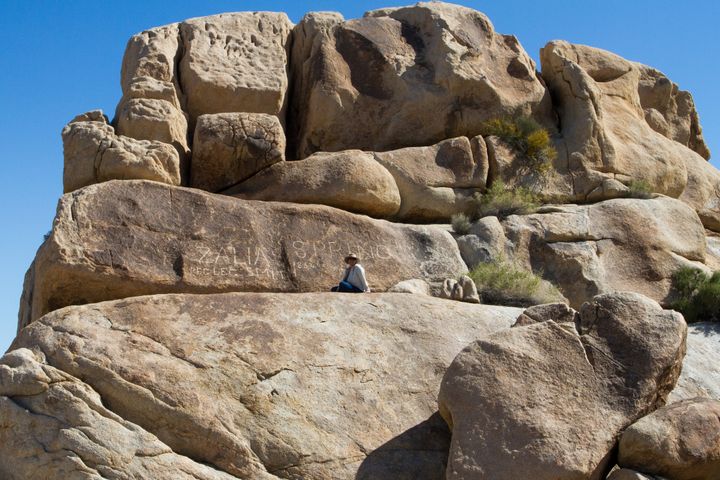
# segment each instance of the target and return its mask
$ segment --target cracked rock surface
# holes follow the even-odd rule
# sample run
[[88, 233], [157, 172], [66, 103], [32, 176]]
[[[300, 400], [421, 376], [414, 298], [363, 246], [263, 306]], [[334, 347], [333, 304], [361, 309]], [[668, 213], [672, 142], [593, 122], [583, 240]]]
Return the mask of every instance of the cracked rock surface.
[[678, 379], [685, 350], [686, 325], [681, 315], [676, 312], [662, 309], [657, 303], [638, 294], [619, 293], [598, 296], [582, 306], [576, 321], [562, 321], [573, 317], [566, 314], [555, 315], [551, 310], [536, 312], [535, 323], [497, 332], [472, 343], [457, 356], [444, 376], [439, 395], [440, 411], [453, 430], [446, 479], [477, 479], [594, 480], [602, 478], [610, 467], [616, 440], [625, 427], [663, 404]]
[[214, 192], [228, 188], [252, 176], [262, 170], [285, 159], [285, 134], [277, 117], [265, 114], [249, 113], [204, 114], [198, 118], [194, 136], [192, 157], [190, 186]]
[[[510, 327], [521, 311], [515, 308], [483, 306], [405, 294], [251, 294], [157, 295], [62, 309], [43, 317], [22, 331], [10, 349], [32, 349], [47, 362], [33, 361], [27, 367], [0, 367], [3, 390], [3, 401], [10, 409], [19, 396], [42, 403], [55, 389], [47, 387], [48, 377], [67, 379], [93, 401], [69, 396], [58, 405], [55, 414], [79, 411], [63, 421], [83, 444], [92, 445], [80, 432], [86, 424], [89, 434], [101, 419], [109, 430], [120, 432], [113, 454], [141, 464], [135, 450], [186, 457], [240, 478], [348, 478], [441, 479], [447, 457], [448, 431], [436, 413], [438, 389], [442, 375], [454, 356], [468, 343], [481, 336]], [[11, 422], [17, 433], [5, 432], [26, 439], [28, 423]], [[65, 431], [53, 424], [46, 434], [63, 436]], [[11, 458], [14, 446], [5, 442], [3, 458]], [[52, 463], [52, 456], [39, 455], [42, 462]], [[202, 474], [197, 478], [224, 478]]]

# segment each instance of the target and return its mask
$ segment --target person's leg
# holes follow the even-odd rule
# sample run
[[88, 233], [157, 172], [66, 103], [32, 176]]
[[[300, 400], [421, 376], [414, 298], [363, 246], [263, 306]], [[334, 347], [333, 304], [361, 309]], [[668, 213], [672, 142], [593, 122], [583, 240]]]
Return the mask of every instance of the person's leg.
[[353, 285], [351, 285], [352, 289], [352, 293], [364, 293], [363, 290]]
[[343, 293], [353, 292], [353, 288], [354, 288], [349, 282], [345, 281], [341, 281], [339, 285], [338, 286], [338, 292], [345, 292]]

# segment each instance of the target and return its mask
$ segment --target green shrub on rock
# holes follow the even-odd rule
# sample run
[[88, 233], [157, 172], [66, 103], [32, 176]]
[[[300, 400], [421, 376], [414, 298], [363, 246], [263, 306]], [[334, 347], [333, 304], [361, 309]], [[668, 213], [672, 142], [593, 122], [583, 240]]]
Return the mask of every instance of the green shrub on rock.
[[483, 303], [524, 307], [553, 302], [564, 301], [563, 297], [554, 285], [542, 279], [532, 272], [512, 264], [504, 260], [479, 264], [470, 271], [468, 275], [475, 283]]
[[462, 213], [458, 213], [451, 216], [451, 223], [453, 231], [461, 235], [465, 235], [469, 232], [471, 224], [470, 220], [468, 216]]
[[628, 197], [633, 198], [644, 199], [648, 199], [652, 197], [653, 193], [652, 187], [647, 181], [643, 180], [632, 180], [627, 184], [628, 190]]
[[487, 190], [483, 195], [476, 195], [475, 199], [477, 203], [477, 218], [481, 218], [487, 216], [495, 216], [502, 218], [515, 214], [526, 214], [531, 213], [538, 208], [540, 201], [539, 196], [529, 189], [524, 187], [508, 188], [502, 181], [496, 180]]
[[709, 275], [698, 269], [690, 267], [681, 267], [673, 276], [673, 288], [677, 297], [671, 307], [682, 313], [688, 323], [703, 321], [720, 321], [720, 271]]
[[552, 168], [552, 163], [557, 156], [557, 152], [551, 143], [548, 131], [533, 119], [528, 117], [517, 117], [513, 119], [493, 119], [484, 123], [481, 129], [482, 136], [496, 136], [516, 150], [525, 155], [527, 166], [538, 173], [545, 174]]

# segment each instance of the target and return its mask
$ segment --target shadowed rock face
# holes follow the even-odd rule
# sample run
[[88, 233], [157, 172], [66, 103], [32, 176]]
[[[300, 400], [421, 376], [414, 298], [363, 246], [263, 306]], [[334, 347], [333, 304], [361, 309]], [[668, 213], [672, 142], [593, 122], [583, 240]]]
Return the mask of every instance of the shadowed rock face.
[[[3, 419], [15, 398], [24, 405], [46, 405], [53, 390], [42, 393], [48, 380], [12, 373], [31, 369], [68, 379], [68, 403], [73, 397], [71, 386], [86, 392], [117, 425], [101, 419], [68, 417], [64, 426], [70, 430], [100, 431], [109, 436], [138, 436], [138, 453], [147, 451], [146, 443], [172, 456], [189, 459], [243, 479], [308, 478], [441, 480], [447, 458], [448, 430], [436, 413], [438, 388], [445, 369], [464, 346], [479, 337], [511, 326], [521, 309], [475, 305], [407, 294], [306, 294], [234, 293], [207, 295], [157, 295], [62, 309], [45, 316], [22, 331], [11, 348], [31, 347], [46, 358], [44, 365], [40, 360], [17, 362], [9, 372], [0, 364], [0, 405]], [[53, 457], [32, 446], [37, 459], [22, 461], [54, 473]], [[79, 453], [84, 460], [94, 441], [78, 435]], [[7, 459], [19, 454], [13, 442], [0, 445], [0, 454]], [[74, 408], [85, 411], [89, 408], [73, 399]]]
[[326, 207], [241, 200], [152, 182], [115, 181], [91, 186], [61, 198], [52, 235], [40, 248], [27, 284], [20, 316], [22, 326], [51, 310], [65, 306], [153, 293], [180, 292], [275, 291], [326, 291], [339, 282], [342, 271], [342, 260], [349, 251], [358, 254], [367, 271], [370, 287], [381, 292], [404, 279], [420, 278], [437, 283], [466, 271], [455, 242], [447, 232], [439, 228], [395, 224]]
[[552, 479], [595, 480], [603, 478], [611, 462], [614, 445], [621, 431], [635, 420], [663, 404], [678, 378], [685, 349], [686, 323], [677, 312], [664, 310], [655, 302], [640, 295], [623, 293], [598, 296], [583, 306], [575, 322], [562, 321], [573, 316], [561, 311], [559, 318], [550, 311], [536, 313], [535, 323], [498, 332], [474, 342], [458, 355], [446, 372], [440, 390], [440, 412], [452, 428], [452, 439], [447, 472], [447, 479]]

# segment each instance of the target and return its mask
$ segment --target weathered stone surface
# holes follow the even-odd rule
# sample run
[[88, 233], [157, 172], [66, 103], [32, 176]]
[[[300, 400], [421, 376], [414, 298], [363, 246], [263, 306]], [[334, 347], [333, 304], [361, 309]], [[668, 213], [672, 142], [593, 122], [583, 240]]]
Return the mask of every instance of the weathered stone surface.
[[558, 324], [565, 323], [570, 323], [574, 324], [579, 321], [579, 313], [564, 303], [552, 303], [550, 304], [536, 305], [528, 308], [520, 315], [513, 326], [522, 326], [545, 322], [551, 320]]
[[334, 151], [355, 148], [373, 151], [380, 151], [435, 143], [445, 138], [477, 135], [482, 122], [491, 118], [524, 114], [546, 115], [550, 105], [546, 89], [535, 73], [535, 65], [514, 36], [497, 34], [488, 18], [477, 11], [461, 6], [431, 1], [408, 7], [372, 11], [364, 18], [343, 22], [339, 15], [309, 14], [295, 27], [293, 49], [294, 92], [291, 109], [291, 136], [298, 158], [303, 158], [316, 151]]
[[194, 134], [190, 186], [214, 192], [233, 186], [269, 166], [284, 160], [285, 142], [284, 132], [277, 117], [272, 115], [253, 113], [222, 113], [202, 115], [198, 118]]
[[569, 205], [544, 207], [538, 213], [527, 215], [512, 215], [501, 222], [502, 233], [492, 220], [471, 228], [469, 239], [460, 236], [461, 254], [471, 268], [477, 262], [506, 258], [518, 265], [536, 272], [557, 286], [573, 307], [577, 308], [597, 294], [619, 291], [634, 291], [648, 296], [660, 302], [665, 302], [670, 294], [672, 274], [681, 266], [702, 266], [705, 256], [706, 245], [705, 232], [695, 212], [683, 202], [666, 197], [659, 196], [652, 199], [615, 199], [589, 205]]
[[506, 241], [505, 232], [498, 218], [494, 216], [482, 217], [477, 221], [472, 223], [471, 228], [467, 235], [462, 235], [456, 239], [462, 258], [470, 269], [481, 263], [485, 263], [505, 257]]
[[185, 99], [179, 81], [177, 67], [181, 53], [180, 42], [179, 24], [176, 23], [151, 29], [134, 35], [128, 42], [123, 59], [121, 74], [121, 84], [123, 96], [118, 104], [114, 121], [118, 134], [142, 140], [153, 140], [172, 144], [176, 149], [180, 157], [183, 177], [187, 168], [185, 161], [189, 153], [187, 116], [183, 110]]
[[720, 172], [708, 162], [696, 155], [687, 158], [688, 183], [682, 194], [679, 198], [690, 205], [695, 208], [702, 222], [705, 227], [716, 232], [720, 232]]
[[720, 323], [694, 323], [688, 325], [687, 346], [687, 352], [683, 364], [682, 372], [675, 388], [669, 396], [670, 403], [686, 399], [701, 397], [720, 400]]
[[404, 280], [396, 284], [389, 289], [388, 292], [397, 293], [405, 293], [423, 295], [431, 295], [431, 288], [429, 284], [424, 280], [420, 279], [411, 279], [409, 280]]
[[354, 150], [332, 153], [317, 153], [301, 161], [281, 162], [263, 170], [247, 180], [221, 193], [247, 199], [322, 204], [353, 212], [381, 218], [391, 217], [398, 212], [401, 202], [401, 197], [394, 179], [387, 169], [377, 162], [371, 153]]
[[[128, 42], [123, 58], [121, 74], [121, 86], [124, 95], [129, 95], [134, 98], [160, 98], [171, 102], [180, 108], [181, 102], [181, 89], [178, 82], [177, 65], [180, 53], [180, 39], [179, 24], [175, 23], [164, 26], [153, 28], [134, 35]], [[136, 95], [130, 95], [134, 90]], [[138, 91], [145, 92], [137, 95]]]
[[262, 12], [240, 12], [215, 15], [187, 20], [180, 25], [183, 53], [179, 68], [183, 90], [187, 96], [187, 109], [193, 123], [201, 115], [210, 113], [237, 112], [265, 113], [277, 116], [284, 122], [288, 81], [288, 51], [291, 32], [293, 25], [284, 13]]
[[462, 291], [462, 301], [472, 303], [480, 303], [480, 299], [477, 288], [473, 280], [467, 275], [462, 275], [458, 281], [458, 285], [459, 285]]
[[465, 136], [446, 140], [434, 145], [425, 147], [411, 147], [385, 152], [374, 152], [375, 159], [392, 174], [398, 186], [401, 199], [401, 206], [395, 217], [407, 221], [447, 221], [453, 214], [469, 211], [472, 207], [472, 195], [480, 189], [484, 189], [488, 170], [487, 151], [482, 137], [476, 137], [470, 140]]
[[426, 226], [399, 225], [326, 207], [242, 200], [195, 190], [141, 181], [115, 181], [91, 186], [61, 198], [52, 234], [39, 250], [35, 259], [32, 292], [26, 294], [20, 317], [23, 325], [47, 312], [64, 306], [146, 294], [176, 292], [277, 291], [325, 291], [336, 284], [342, 270], [342, 259], [349, 251], [358, 254], [366, 270], [369, 284], [373, 291], [383, 291], [405, 278], [421, 278], [433, 283], [464, 273], [466, 269], [451, 235], [442, 229]]
[[147, 98], [129, 98], [119, 104], [116, 114], [117, 134], [143, 140], [155, 140], [173, 145], [184, 158], [189, 151], [187, 136], [188, 127], [186, 115], [179, 109], [166, 100]]
[[463, 346], [477, 338], [509, 326], [521, 310], [468, 304], [403, 294], [230, 294], [206, 295], [158, 295], [63, 309], [49, 314], [22, 331], [12, 348], [31, 347], [47, 356], [47, 364], [79, 379], [96, 391], [113, 414], [151, 433], [176, 453], [240, 478], [304, 478], [437, 480], [443, 477], [450, 434], [437, 414], [437, 391], [443, 372]]
[[624, 467], [677, 480], [720, 480], [720, 401], [708, 399], [689, 399], [659, 409], [628, 427], [619, 439], [618, 464]]
[[105, 119], [89, 112], [68, 124], [62, 131], [64, 160], [63, 185], [66, 193], [88, 185], [113, 179], [145, 179], [176, 185], [180, 185], [180, 161], [177, 151], [170, 145], [161, 142], [138, 140], [115, 134], [113, 127], [105, 123]]
[[627, 184], [631, 180], [647, 182], [655, 192], [677, 197], [685, 190], [688, 174], [686, 164], [697, 154], [684, 145], [657, 132], [648, 125], [638, 91], [642, 75], [638, 66], [614, 54], [595, 48], [554, 40], [541, 50], [542, 74], [552, 94], [562, 127], [558, 141], [558, 174], [572, 184], [573, 194], [569, 199], [584, 200], [599, 200], [610, 194], [603, 192], [603, 182], [610, 178]]
[[651, 67], [637, 63], [634, 65], [640, 72], [639, 86], [638, 90], [640, 101], [645, 113], [645, 117], [649, 125], [657, 132], [686, 146], [706, 159], [710, 159], [710, 152], [704, 140], [697, 111], [691, 93], [682, 90], [661, 72]]
[[0, 474], [5, 480], [48, 479], [71, 479], [126, 478], [231, 480], [235, 477], [177, 454], [151, 434], [107, 409], [97, 392], [77, 378], [46, 364], [41, 356], [21, 347], [8, 353], [0, 359]]
[[550, 321], [514, 328], [489, 335], [469, 345], [455, 359], [444, 376], [439, 395], [440, 412], [452, 429], [452, 440], [447, 471], [447, 480], [491, 478], [497, 480], [524, 478], [592, 480], [602, 478], [608, 466], [617, 437], [627, 425], [663, 404], [678, 377], [685, 348], [686, 325], [680, 314], [662, 309], [657, 303], [638, 294], [623, 293], [599, 296], [582, 307], [577, 325]]

